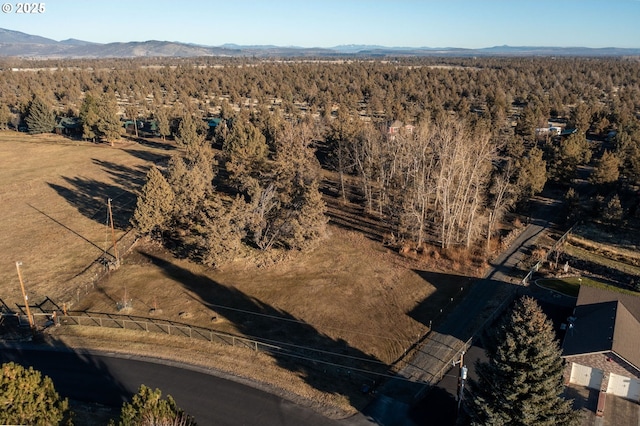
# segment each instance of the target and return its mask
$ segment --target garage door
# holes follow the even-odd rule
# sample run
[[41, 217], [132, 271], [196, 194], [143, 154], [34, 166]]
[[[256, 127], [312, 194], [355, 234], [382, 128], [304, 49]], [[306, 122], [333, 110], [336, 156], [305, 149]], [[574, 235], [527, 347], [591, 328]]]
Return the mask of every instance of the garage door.
[[570, 383], [595, 389], [599, 390], [602, 382], [603, 376], [603, 370], [585, 366], [579, 364], [573, 363], [571, 372]]
[[634, 379], [612, 373], [611, 372], [607, 389], [607, 393], [619, 396], [636, 401], [640, 400], [640, 380]]

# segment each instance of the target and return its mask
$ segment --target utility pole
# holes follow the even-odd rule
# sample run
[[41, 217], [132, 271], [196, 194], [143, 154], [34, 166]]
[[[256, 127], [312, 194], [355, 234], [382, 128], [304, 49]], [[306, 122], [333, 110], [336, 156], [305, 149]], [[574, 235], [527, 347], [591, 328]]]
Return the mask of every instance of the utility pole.
[[460, 360], [453, 363], [454, 365], [459, 364], [460, 366], [459, 372], [458, 391], [458, 402], [457, 411], [459, 414], [463, 397], [464, 388], [467, 377], [468, 370], [464, 362], [464, 357], [465, 351], [463, 350], [460, 355]]
[[28, 319], [30, 328], [33, 329], [34, 327], [33, 319], [31, 315], [30, 310], [28, 299], [28, 297], [26, 293], [24, 285], [20, 268], [21, 262], [16, 262], [16, 266], [20, 284], [23, 297], [25, 304]]
[[111, 198], [108, 198], [108, 205], [109, 217], [112, 234], [113, 246], [115, 259], [116, 261], [116, 265], [120, 264], [119, 263], [119, 257], [116, 243], [116, 239], [113, 219], [111, 205]]

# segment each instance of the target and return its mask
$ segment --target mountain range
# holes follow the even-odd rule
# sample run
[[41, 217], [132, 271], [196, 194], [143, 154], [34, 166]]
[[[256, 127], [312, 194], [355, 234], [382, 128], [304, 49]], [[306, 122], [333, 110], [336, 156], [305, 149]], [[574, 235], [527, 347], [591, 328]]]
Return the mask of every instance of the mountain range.
[[58, 41], [35, 35], [0, 28], [0, 57], [13, 57], [47, 59], [62, 58], [122, 58], [145, 57], [187, 57], [210, 56], [233, 57], [354, 57], [447, 56], [455, 57], [484, 56], [640, 56], [640, 48], [530, 47], [498, 46], [478, 49], [414, 47], [389, 47], [374, 45], [344, 45], [328, 48], [308, 48], [291, 46], [255, 45], [245, 46], [233, 44], [226, 44], [219, 46], [207, 46], [187, 43], [151, 40], [140, 42], [94, 43], [71, 38], [63, 41]]

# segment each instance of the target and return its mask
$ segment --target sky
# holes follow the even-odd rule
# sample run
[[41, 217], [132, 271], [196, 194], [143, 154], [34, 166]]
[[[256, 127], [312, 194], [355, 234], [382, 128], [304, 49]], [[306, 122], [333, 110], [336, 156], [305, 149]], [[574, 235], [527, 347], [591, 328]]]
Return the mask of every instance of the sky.
[[230, 43], [242, 45], [267, 45], [313, 47], [329, 47], [352, 44], [379, 45], [390, 47], [445, 47], [478, 48], [506, 45], [512, 46], [605, 47], [640, 48], [640, 0], [224, 0], [51, 0], [43, 1], [44, 12], [39, 14], [15, 14], [18, 1], [3, 0], [3, 9], [10, 4], [12, 12], [0, 14], [0, 28], [19, 31], [60, 41], [71, 38], [100, 43], [155, 40], [183, 42], [214, 46]]

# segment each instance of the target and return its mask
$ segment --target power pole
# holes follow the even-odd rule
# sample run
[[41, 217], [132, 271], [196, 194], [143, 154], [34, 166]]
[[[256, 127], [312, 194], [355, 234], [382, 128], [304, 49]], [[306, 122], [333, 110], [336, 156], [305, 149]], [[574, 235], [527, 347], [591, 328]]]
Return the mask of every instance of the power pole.
[[111, 198], [108, 198], [108, 205], [109, 217], [112, 234], [113, 246], [115, 259], [116, 261], [116, 265], [120, 264], [119, 263], [119, 257], [117, 248], [115, 232], [111, 206]]
[[35, 328], [34, 327], [33, 319], [31, 315], [30, 310], [28, 299], [28, 297], [26, 293], [24, 285], [20, 268], [21, 262], [16, 262], [16, 266], [20, 284], [23, 297], [25, 304], [28, 319], [29, 323], [31, 329]]
[[464, 394], [464, 390], [465, 384], [467, 378], [468, 370], [464, 363], [464, 359], [465, 351], [463, 350], [460, 355], [460, 360], [453, 363], [454, 365], [459, 364], [460, 366], [459, 370], [458, 389], [458, 398], [457, 413], [459, 413]]

